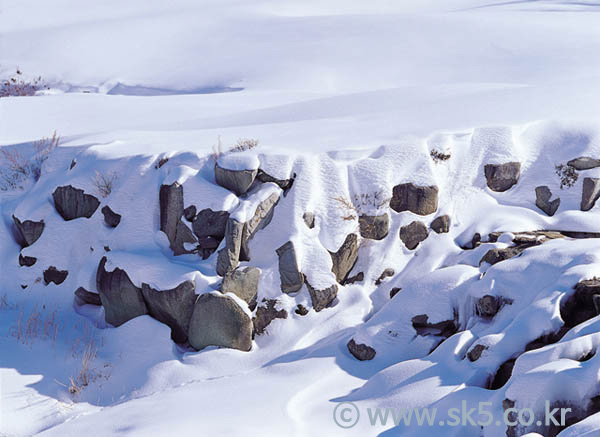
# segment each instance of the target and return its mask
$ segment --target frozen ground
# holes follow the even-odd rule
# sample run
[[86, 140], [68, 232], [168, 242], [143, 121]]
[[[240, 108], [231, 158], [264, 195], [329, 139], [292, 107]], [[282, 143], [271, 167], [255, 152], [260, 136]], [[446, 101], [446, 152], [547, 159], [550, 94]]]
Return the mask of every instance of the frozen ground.
[[[475, 233], [532, 231], [538, 229], [598, 232], [598, 209], [579, 211], [583, 177], [600, 177], [600, 168], [584, 171], [574, 186], [561, 190], [553, 166], [580, 156], [600, 157], [600, 4], [593, 1], [552, 0], [496, 2], [479, 0], [244, 2], [239, 1], [85, 2], [23, 0], [3, 3], [0, 13], [0, 71], [5, 78], [18, 66], [27, 76], [41, 75], [50, 88], [34, 97], [0, 98], [0, 147], [31, 154], [32, 142], [58, 131], [63, 143], [44, 164], [40, 181], [25, 180], [21, 189], [0, 192], [0, 435], [281, 435], [415, 435], [506, 436], [506, 427], [419, 427], [369, 426], [367, 407], [405, 408], [435, 406], [441, 413], [465, 400], [471, 405], [489, 400], [494, 419], [502, 415], [502, 402], [506, 397], [535, 410], [544, 399], [582, 404], [598, 395], [598, 318], [574, 326], [558, 343], [523, 353], [529, 343], [562, 327], [560, 307], [578, 281], [600, 275], [600, 239], [555, 239], [493, 266], [478, 263], [488, 249], [511, 245], [510, 235], [472, 250], [462, 250]], [[183, 183], [187, 204], [244, 214], [264, 195], [280, 189], [270, 184], [243, 200], [214, 183], [212, 152], [220, 141], [226, 150], [240, 138], [258, 138], [257, 155], [224, 156], [222, 165], [261, 168], [279, 179], [298, 174], [292, 190], [277, 204], [272, 222], [250, 242], [251, 264], [262, 269], [258, 298], [276, 298], [289, 317], [271, 322], [266, 334], [256, 337], [250, 352], [212, 348], [198, 352], [173, 344], [168, 327], [145, 315], [116, 328], [105, 325], [102, 309], [74, 304], [73, 291], [81, 285], [93, 291], [98, 260], [107, 253], [111, 264], [126, 269], [134, 283], [169, 289], [185, 279], [193, 279], [197, 295], [218, 287], [214, 256], [202, 262], [196, 254], [174, 257], [159, 226], [158, 192], [161, 184]], [[364, 281], [341, 287], [332, 307], [300, 317], [293, 310], [299, 303], [312, 308], [306, 285], [295, 296], [280, 293], [276, 249], [290, 239], [298, 246], [301, 268], [313, 285], [328, 286], [333, 280], [329, 256], [357, 226], [333, 199], [380, 191], [390, 197], [393, 186], [406, 182], [440, 187], [438, 212], [425, 217], [390, 210], [390, 232], [383, 241], [363, 241], [353, 273], [364, 272]], [[124, 216], [116, 230], [106, 228], [99, 210], [92, 218], [65, 222], [54, 210], [51, 194], [57, 186], [71, 184], [98, 196], [93, 182], [96, 172], [116, 175], [113, 193], [100, 200]], [[441, 213], [452, 216], [450, 233], [431, 235], [412, 252], [398, 238], [399, 228], [417, 219], [429, 223]], [[18, 267], [20, 248], [12, 236], [12, 217], [46, 221], [43, 237], [20, 253], [39, 258], [34, 267]], [[484, 164], [520, 161], [521, 180], [506, 193], [494, 193], [485, 186]], [[432, 323], [452, 319], [457, 311], [461, 330], [440, 344], [438, 336], [417, 336], [410, 319], [425, 312]], [[512, 300], [489, 322], [472, 313], [473, 301], [487, 294]], [[333, 409], [344, 400], [358, 405], [363, 419], [349, 431], [338, 428], [333, 419]], [[562, 201], [554, 218], [535, 208], [535, 186], [547, 185]], [[563, 436], [600, 435], [598, 413], [563, 431]], [[489, 379], [505, 361], [517, 357], [512, 377], [501, 389], [489, 390]], [[358, 362], [345, 346], [351, 337], [376, 349], [374, 360]], [[86, 352], [94, 351], [88, 363], [89, 383], [78, 394], [69, 393], [70, 379], [80, 375]], [[36, 281], [50, 264], [70, 272], [60, 286]], [[474, 363], [464, 357], [477, 343], [488, 347]], [[434, 163], [428, 154], [433, 149], [452, 154], [449, 161]], [[307, 229], [301, 217], [305, 211], [315, 211], [316, 229]], [[388, 266], [396, 273], [377, 287], [374, 282]], [[403, 289], [390, 301], [389, 292], [395, 286]], [[156, 170], [155, 163], [166, 156], [169, 162]]]

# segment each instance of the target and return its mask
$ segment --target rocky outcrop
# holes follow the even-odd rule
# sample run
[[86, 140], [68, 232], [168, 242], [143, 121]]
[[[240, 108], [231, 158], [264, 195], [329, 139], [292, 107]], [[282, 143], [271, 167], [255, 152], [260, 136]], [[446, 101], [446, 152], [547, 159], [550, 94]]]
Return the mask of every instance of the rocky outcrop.
[[296, 177], [295, 172], [292, 177], [288, 179], [278, 179], [268, 174], [260, 168], [255, 178], [259, 181], [263, 183], [267, 183], [269, 182], [274, 183], [280, 187], [285, 193], [292, 187]]
[[386, 278], [394, 276], [395, 272], [394, 269], [390, 268], [386, 268], [380, 275], [378, 279], [375, 281], [375, 285], [380, 285]]
[[560, 198], [550, 201], [552, 195], [551, 191], [548, 186], [539, 186], [535, 188], [536, 198], [536, 206], [544, 212], [549, 216], [553, 216], [559, 207], [560, 203]]
[[437, 210], [438, 204], [438, 186], [418, 186], [412, 183], [397, 184], [393, 189], [393, 195], [390, 201], [390, 206], [395, 212], [410, 211], [419, 215], [428, 215], [433, 213]]
[[252, 319], [254, 328], [253, 335], [260, 335], [264, 333], [268, 325], [275, 319], [287, 319], [288, 313], [283, 309], [277, 310], [276, 305], [278, 300], [270, 299], [269, 300], [263, 299], [263, 304], [256, 309], [256, 315]]
[[305, 212], [303, 215], [303, 219], [306, 225], [309, 229], [313, 229], [315, 224], [315, 216], [313, 212]]
[[526, 247], [512, 246], [505, 248], [498, 248], [490, 249], [481, 259], [479, 263], [480, 265], [485, 262], [492, 265], [519, 255], [526, 249]]
[[246, 302], [252, 311], [256, 306], [256, 302], [259, 282], [261, 272], [259, 268], [253, 267], [240, 267], [226, 274], [223, 279], [220, 289], [221, 293], [232, 293], [234, 294]]
[[450, 228], [450, 219], [449, 215], [442, 215], [437, 217], [431, 222], [430, 227], [433, 231], [439, 234], [442, 233], [448, 233]]
[[413, 328], [414, 328], [418, 335], [423, 336], [433, 335], [434, 336], [449, 337], [458, 331], [457, 320], [449, 320], [433, 323], [428, 322], [428, 316], [425, 314], [413, 316], [412, 321]]
[[600, 167], [600, 160], [589, 157], [582, 156], [584, 157], [579, 157], [572, 160], [568, 161], [567, 165], [581, 171], [595, 168]]
[[484, 168], [484, 172], [488, 187], [493, 191], [498, 192], [503, 192], [508, 190], [518, 182], [520, 175], [521, 164], [518, 162], [508, 162], [501, 164], [486, 164]]
[[203, 259], [207, 259], [217, 248], [225, 236], [227, 224], [229, 217], [229, 212], [225, 211], [214, 211], [211, 209], [204, 209], [197, 214], [192, 220], [193, 233], [198, 237], [198, 250]]
[[199, 296], [195, 303], [189, 327], [188, 336], [190, 345], [196, 349], [201, 350], [208, 346], [217, 346], [249, 351], [252, 346], [252, 336], [253, 326], [251, 318], [247, 315], [231, 297], [219, 294], [209, 293]]
[[190, 320], [196, 299], [194, 282], [190, 281], [184, 281], [175, 288], [167, 290], [157, 290], [151, 287], [147, 283], [142, 283], [141, 292], [148, 312], [152, 317], [165, 324], [171, 328], [171, 338], [177, 343], [185, 343], [188, 338], [187, 334]]
[[84, 217], [89, 218], [91, 217], [100, 205], [100, 201], [94, 196], [89, 194], [85, 194], [83, 190], [75, 188], [72, 185], [57, 187], [53, 194], [53, 198], [56, 211], [60, 214], [62, 218], [66, 221]]
[[17, 239], [22, 248], [30, 246], [36, 242], [39, 239], [43, 232], [45, 225], [43, 220], [39, 221], [26, 220], [22, 222], [16, 217], [14, 215], [12, 216], [17, 232]]
[[[343, 283], [354, 266], [358, 257], [358, 238], [356, 234], [349, 234], [337, 252], [330, 252], [332, 260], [332, 271], [335, 275], [338, 283]], [[337, 286], [336, 291], [337, 293]]]
[[348, 342], [347, 347], [351, 354], [360, 361], [371, 360], [375, 357], [376, 353], [375, 349], [365, 344], [357, 344], [353, 338]]
[[183, 187], [176, 182], [170, 185], [161, 185], [159, 194], [160, 208], [160, 230], [166, 234], [169, 240], [171, 248], [175, 256], [191, 252], [184, 247], [184, 243], [196, 243], [196, 239], [191, 231], [182, 221], [183, 209]]
[[258, 170], [231, 170], [220, 167], [218, 164], [215, 164], [215, 180], [217, 184], [233, 192], [238, 196], [246, 194], [252, 185], [258, 173]]
[[97, 271], [96, 280], [96, 284], [105, 313], [105, 321], [116, 327], [138, 316], [147, 314], [148, 310], [142, 294], [141, 289], [134, 285], [125, 271], [117, 267], [113, 271], [109, 272], [105, 270], [105, 266], [107, 258], [103, 257], [100, 262]]
[[97, 293], [91, 292], [80, 286], [74, 293], [79, 304], [88, 304], [98, 306], [102, 306], [100, 295]]
[[584, 178], [582, 192], [582, 196], [581, 203], [580, 207], [581, 211], [587, 211], [593, 208], [597, 200], [600, 196], [600, 178]]
[[55, 266], [51, 266], [43, 272], [43, 276], [45, 285], [49, 285], [51, 283], [58, 285], [62, 284], [66, 279], [68, 275], [68, 270], [58, 270]]
[[334, 284], [329, 287], [320, 290], [312, 287], [308, 281], [305, 281], [311, 298], [313, 309], [318, 312], [329, 306], [337, 296], [338, 288], [337, 284]]
[[418, 221], [414, 221], [407, 225], [400, 228], [400, 238], [404, 244], [409, 250], [413, 250], [423, 241], [428, 237], [428, 231], [426, 226], [422, 222]]
[[20, 266], [24, 266], [29, 267], [33, 266], [37, 261], [37, 258], [29, 256], [24, 256], [21, 254], [19, 254], [19, 258], [18, 261]]
[[216, 270], [218, 275], [223, 276], [237, 267], [239, 262], [244, 227], [246, 225], [230, 217], [227, 222], [225, 234], [225, 247], [220, 250], [218, 254]]
[[120, 214], [116, 213], [108, 206], [104, 206], [101, 210], [102, 214], [104, 215], [104, 219], [107, 226], [114, 228], [118, 226], [120, 222], [122, 217]]
[[388, 233], [389, 229], [389, 216], [387, 213], [382, 215], [376, 216], [361, 215], [359, 218], [359, 225], [360, 233], [363, 238], [376, 240], [380, 240], [386, 237]]
[[279, 261], [279, 272], [282, 292], [287, 293], [293, 293], [300, 290], [304, 282], [304, 276], [300, 271], [294, 246], [292, 242], [289, 241], [276, 250]]

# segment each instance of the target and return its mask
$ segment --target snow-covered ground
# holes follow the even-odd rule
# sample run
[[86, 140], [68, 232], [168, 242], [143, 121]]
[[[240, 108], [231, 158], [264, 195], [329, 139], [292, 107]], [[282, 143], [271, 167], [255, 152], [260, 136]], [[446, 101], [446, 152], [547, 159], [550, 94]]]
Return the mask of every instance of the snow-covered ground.
[[[573, 186], [561, 188], [554, 166], [581, 156], [600, 158], [600, 3], [594, 1], [542, 0], [499, 2], [481, 0], [339, 1], [115, 1], [21, 0], [0, 5], [0, 78], [9, 77], [18, 66], [27, 78], [41, 75], [47, 88], [32, 97], [0, 97], [0, 169], [10, 168], [6, 153], [34, 156], [36, 141], [57, 131], [62, 141], [43, 163], [39, 180], [26, 176], [0, 193], [0, 435], [282, 435], [405, 435], [504, 436], [507, 426], [394, 426], [369, 424], [367, 408], [438, 408], [438, 420], [446, 420], [450, 408], [489, 402], [494, 421], [501, 420], [506, 399], [538, 412], [545, 401], [579, 407], [580, 422], [563, 430], [561, 436], [600, 435], [600, 417], [593, 405], [598, 394], [600, 317], [570, 326], [563, 307], [579, 281], [600, 276], [600, 239], [556, 238], [492, 266], [479, 260], [491, 249], [511, 246], [516, 232], [540, 230], [600, 232], [598, 208], [580, 211], [584, 178], [600, 178], [600, 167], [582, 171]], [[160, 226], [159, 189], [176, 181], [183, 186], [184, 205], [229, 212], [241, 222], [251, 218], [257, 206], [271, 195], [280, 196], [270, 223], [249, 241], [250, 260], [241, 264], [261, 268], [257, 299], [276, 299], [288, 318], [275, 320], [253, 340], [250, 352], [212, 347], [199, 351], [171, 341], [170, 328], [146, 314], [115, 328], [105, 322], [103, 308], [79, 303], [72, 294], [79, 286], [95, 292], [98, 263], [106, 255], [108, 272], [117, 267], [126, 271], [134, 285], [166, 290], [190, 279], [198, 295], [218, 290], [217, 253], [203, 260], [196, 254], [174, 255]], [[330, 256], [359, 225], [342, 198], [366, 214], [389, 214], [389, 233], [382, 240], [359, 239], [358, 260], [349, 275], [364, 273], [364, 279], [338, 287], [337, 298], [326, 309], [316, 312], [306, 284], [295, 294], [281, 293], [277, 249], [289, 240], [294, 244], [300, 269], [312, 286], [322, 290], [335, 283]], [[366, 194], [392, 198], [394, 186], [408, 182], [440, 189], [436, 212], [425, 216], [392, 210], [385, 202], [361, 201]], [[224, 151], [217, 164], [232, 170], [261, 170], [278, 179], [296, 178], [285, 194], [272, 182], [254, 185], [248, 195], [239, 196], [215, 183], [215, 154]], [[102, 202], [92, 217], [65, 221], [57, 212], [51, 195], [57, 186], [74, 185]], [[430, 233], [413, 251], [399, 239], [400, 229], [417, 219], [429, 227], [434, 217], [450, 215], [449, 233]], [[519, 182], [504, 193], [486, 187], [485, 164], [521, 163]], [[24, 249], [16, 242], [12, 215], [22, 220], [45, 221], [40, 239]], [[419, 334], [413, 319], [426, 313], [430, 324], [454, 320], [458, 332], [446, 337]], [[356, 404], [362, 419], [349, 430], [337, 426], [334, 409], [345, 402]], [[544, 185], [562, 202], [552, 218], [536, 207], [536, 187]], [[503, 303], [495, 316], [485, 319], [473, 309], [486, 294]], [[49, 265], [70, 272], [62, 285], [45, 285], [42, 278]], [[372, 360], [358, 361], [347, 348], [350, 339], [377, 351]], [[492, 385], [499, 368], [515, 358], [512, 376], [501, 388]], [[106, 227], [100, 208], [106, 205], [123, 216], [117, 228]], [[258, 138], [259, 147], [243, 153], [227, 152], [241, 138]], [[98, 174], [113, 182], [109, 195], [98, 188]], [[19, 266], [19, 254], [38, 258], [32, 267]], [[315, 213], [315, 228], [305, 226], [304, 212]], [[478, 232], [484, 243], [473, 249], [465, 249]], [[395, 273], [378, 285], [374, 283], [387, 267]], [[434, 150], [451, 156], [436, 163], [429, 155]], [[487, 239], [491, 232], [505, 232], [495, 243]], [[304, 317], [294, 311], [299, 303], [310, 311]], [[473, 360], [468, 356], [478, 344], [480, 356]], [[238, 298], [234, 300], [247, 314], [251, 309]], [[390, 300], [391, 289], [402, 289]]]

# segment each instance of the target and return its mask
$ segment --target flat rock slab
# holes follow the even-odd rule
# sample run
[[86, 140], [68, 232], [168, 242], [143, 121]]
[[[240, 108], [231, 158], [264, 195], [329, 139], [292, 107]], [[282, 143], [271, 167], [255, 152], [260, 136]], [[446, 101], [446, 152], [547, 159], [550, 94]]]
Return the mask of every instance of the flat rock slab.
[[215, 180], [217, 184], [233, 192], [238, 196], [246, 194], [252, 185], [258, 173], [258, 170], [231, 170], [220, 167], [218, 164], [215, 164]]
[[412, 183], [397, 184], [393, 189], [393, 194], [390, 202], [390, 206], [395, 212], [410, 211], [419, 215], [428, 215], [433, 213], [437, 210], [438, 204], [438, 186], [419, 186]]
[[53, 197], [55, 208], [64, 220], [67, 221], [79, 218], [90, 218], [100, 205], [100, 201], [94, 196], [89, 194], [85, 194], [84, 190], [75, 188], [71, 185], [58, 187], [53, 193]]
[[583, 156], [584, 157], [579, 157], [572, 160], [568, 161], [567, 165], [581, 171], [595, 168], [600, 167], [600, 159], [595, 159], [591, 157], [587, 157]]

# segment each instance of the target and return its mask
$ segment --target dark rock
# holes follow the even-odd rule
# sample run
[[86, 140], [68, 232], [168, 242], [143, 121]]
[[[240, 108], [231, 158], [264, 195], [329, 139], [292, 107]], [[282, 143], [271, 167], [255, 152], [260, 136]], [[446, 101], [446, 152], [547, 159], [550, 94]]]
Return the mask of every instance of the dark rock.
[[387, 213], [379, 216], [373, 216], [361, 215], [359, 218], [359, 225], [360, 233], [363, 238], [376, 240], [380, 240], [384, 238], [388, 235], [389, 227], [389, 216]]
[[562, 319], [567, 327], [573, 327], [596, 316], [597, 314], [595, 302], [596, 295], [600, 295], [600, 279], [595, 278], [587, 280], [584, 280], [577, 283], [574, 288], [574, 292], [561, 300], [560, 313]]
[[359, 272], [359, 273], [351, 277], [347, 277], [342, 283], [342, 285], [349, 285], [353, 284], [357, 282], [362, 282], [364, 279], [364, 274], [363, 272]]
[[581, 171], [595, 168], [600, 167], [600, 160], [589, 157], [580, 157], [569, 161], [567, 165]]
[[104, 216], [105, 223], [110, 227], [114, 228], [118, 226], [120, 222], [122, 216], [121, 215], [116, 213], [108, 206], [104, 206], [101, 210], [101, 211]]
[[37, 258], [29, 256], [24, 256], [21, 254], [19, 254], [19, 265], [22, 266], [32, 267], [37, 261]]
[[303, 215], [303, 219], [305, 223], [308, 228], [313, 229], [315, 224], [315, 216], [313, 212], [305, 212]]
[[430, 227], [433, 231], [439, 234], [442, 233], [448, 233], [450, 228], [450, 219], [449, 215], [444, 215], [436, 217], [432, 222], [431, 221]]
[[395, 273], [394, 269], [390, 268], [386, 268], [381, 274], [377, 280], [375, 281], [375, 285], [380, 285], [386, 278], [394, 276]]
[[417, 333], [417, 335], [424, 336], [432, 335], [435, 336], [449, 337], [457, 332], [458, 328], [456, 320], [449, 320], [436, 323], [429, 323], [427, 314], [414, 316], [412, 319], [412, 323], [413, 327]]
[[21, 222], [18, 218], [13, 215], [12, 217], [17, 231], [18, 237], [18, 242], [22, 248], [30, 246], [36, 242], [41, 236], [45, 226], [44, 221], [42, 220], [38, 222], [27, 220]]
[[138, 316], [147, 314], [148, 310], [142, 294], [141, 289], [134, 285], [125, 271], [119, 268], [115, 268], [112, 272], [105, 271], [105, 266], [107, 258], [103, 257], [99, 264], [96, 277], [96, 283], [97, 287], [105, 313], [105, 321], [116, 327]]
[[437, 210], [438, 202], [438, 186], [418, 186], [412, 183], [397, 184], [393, 189], [393, 195], [389, 205], [395, 212], [409, 211], [421, 215], [428, 215], [433, 213]]
[[[337, 252], [330, 252], [332, 260], [332, 272], [335, 274], [337, 282], [341, 283], [345, 280], [357, 261], [358, 255], [358, 238], [356, 234], [349, 234]], [[337, 293], [337, 286], [336, 291]]]
[[279, 201], [280, 197], [280, 193], [272, 193], [268, 198], [259, 203], [251, 219], [244, 224], [240, 250], [240, 255], [239, 259], [242, 261], [250, 261], [250, 256], [248, 243], [255, 235], [259, 230], [263, 229], [271, 222], [274, 212], [275, 207]]
[[[556, 231], [556, 233], [560, 233], [562, 235], [561, 236], [578, 239], [595, 238], [600, 238], [600, 233], [596, 232], [590, 232], [568, 231]], [[555, 238], [559, 238], [561, 237], [557, 237]]]
[[270, 182], [274, 183], [280, 187], [286, 193], [292, 186], [294, 182], [296, 176], [295, 172], [292, 178], [286, 179], [278, 179], [271, 176], [265, 172], [261, 169], [259, 169], [256, 177], [260, 182], [265, 183]]
[[401, 291], [403, 289], [400, 287], [395, 287], [390, 290], [390, 299], [394, 297], [397, 293]]
[[210, 209], [203, 209], [197, 214], [193, 220], [193, 230], [195, 235], [199, 238], [210, 236], [220, 241], [224, 238], [228, 219], [229, 219], [229, 212], [225, 211], [214, 211]]
[[217, 184], [233, 192], [239, 196], [245, 194], [249, 189], [257, 176], [258, 170], [233, 170], [225, 169], [216, 164], [215, 165], [215, 179]]
[[191, 319], [188, 333], [190, 345], [196, 349], [201, 350], [208, 346], [217, 346], [249, 351], [252, 346], [252, 339], [253, 325], [251, 319], [231, 297], [220, 294], [208, 293], [199, 296], [196, 301]]
[[358, 344], [352, 339], [348, 342], [347, 347], [350, 353], [357, 359], [361, 361], [371, 360], [375, 357], [376, 353], [375, 349], [365, 344]]
[[240, 255], [244, 224], [232, 218], [230, 218], [227, 222], [225, 234], [225, 240], [226, 244], [224, 248], [220, 250], [218, 254], [216, 270], [218, 275], [223, 276], [230, 271], [234, 270], [238, 266]]
[[476, 361], [480, 358], [482, 353], [489, 347], [481, 344], [478, 344], [473, 347], [467, 354], [468, 359], [472, 362]]
[[20, 285], [22, 289], [25, 289], [29, 286], [26, 284], [22, 284]]
[[100, 205], [100, 201], [94, 196], [89, 194], [85, 194], [83, 190], [75, 188], [71, 185], [58, 187], [53, 193], [53, 197], [55, 208], [64, 220], [67, 221], [82, 217], [89, 218], [91, 217]]
[[414, 221], [407, 225], [400, 228], [400, 238], [405, 245], [409, 250], [413, 250], [423, 241], [428, 237], [428, 231], [426, 226], [422, 222], [418, 221]]
[[70, 170], [71, 170], [75, 167], [76, 163], [77, 163], [75, 159], [73, 158], [70, 164], [69, 169]]
[[277, 299], [271, 299], [267, 300], [263, 299], [263, 303], [267, 303], [264, 305], [258, 306], [255, 317], [252, 319], [254, 328], [253, 335], [260, 335], [264, 333], [268, 325], [275, 319], [287, 319], [288, 314], [284, 309], [278, 310], [276, 309]]
[[105, 253], [106, 252], [110, 252], [111, 250], [109, 246], [108, 245], [104, 246]]
[[160, 168], [169, 161], [169, 158], [167, 157], [163, 158], [161, 158], [155, 165], [155, 169], [159, 169]]
[[551, 191], [548, 186], [539, 186], [535, 188], [536, 196], [536, 206], [548, 215], [553, 216], [559, 207], [560, 203], [560, 198], [550, 201], [552, 195]]
[[494, 317], [505, 304], [512, 304], [512, 300], [490, 295], [485, 295], [477, 300], [475, 307], [475, 313], [479, 316], [486, 319], [490, 319]]
[[191, 252], [184, 248], [184, 243], [195, 243], [196, 239], [190, 229], [183, 223], [181, 219], [184, 210], [183, 205], [183, 187], [176, 182], [170, 185], [161, 185], [159, 194], [160, 206], [160, 230], [166, 234], [169, 240], [171, 248], [175, 256]]
[[505, 248], [500, 249], [498, 248], [490, 249], [481, 259], [479, 263], [481, 265], [484, 261], [491, 265], [493, 265], [497, 263], [511, 258], [520, 255], [525, 249], [525, 247], [517, 246], [512, 246]]
[[581, 211], [587, 211], [593, 208], [597, 200], [600, 196], [600, 178], [584, 178], [583, 184], [581, 204], [580, 207]]
[[91, 292], [80, 286], [74, 293], [79, 300], [81, 304], [88, 304], [98, 306], [102, 305], [100, 297], [98, 293]]
[[281, 286], [281, 290], [286, 293], [293, 293], [300, 290], [304, 282], [304, 276], [300, 271], [297, 260], [295, 249], [292, 242], [290, 240], [276, 250], [279, 261], [279, 271]]
[[45, 285], [50, 285], [48, 284], [52, 282], [58, 285], [62, 284], [66, 279], [68, 274], [68, 270], [58, 270], [55, 266], [51, 266], [43, 272], [44, 281]]
[[229, 292], [234, 294], [246, 302], [252, 311], [256, 305], [256, 301], [259, 281], [261, 270], [255, 267], [244, 267], [242, 268], [237, 268], [224, 276], [220, 289], [222, 293], [227, 293]]
[[[490, 389], [497, 390], [503, 387], [512, 375], [512, 371], [516, 360], [515, 358], [511, 358], [505, 362], [499, 367], [494, 376], [490, 385]], [[504, 407], [504, 401], [503, 404]], [[507, 407], [505, 408], [511, 408]]]
[[298, 304], [295, 310], [295, 313], [301, 316], [304, 316], [308, 314], [308, 309], [301, 304]]
[[492, 232], [488, 234], [488, 242], [497, 242], [499, 238], [503, 233], [504, 232]]
[[484, 172], [488, 186], [492, 191], [501, 192], [507, 191], [509, 189], [519, 181], [521, 164], [518, 162], [507, 162], [509, 163], [497, 164], [486, 164], [484, 168]]
[[150, 287], [147, 283], [142, 283], [141, 292], [149, 314], [154, 318], [170, 327], [172, 340], [178, 343], [184, 343], [189, 339], [187, 334], [191, 317], [196, 299], [194, 282], [190, 281], [184, 281], [175, 288], [167, 290], [157, 290]]
[[314, 288], [306, 281], [307, 288], [311, 297], [313, 308], [316, 312], [318, 312], [327, 307], [333, 302], [337, 295], [338, 287], [336, 283], [327, 288], [320, 290]]
[[481, 237], [480, 233], [475, 233], [472, 238], [470, 242], [462, 248], [466, 250], [471, 250], [481, 245]]
[[196, 207], [197, 206], [191, 205], [184, 209], [183, 215], [188, 222], [193, 222], [197, 211]]

